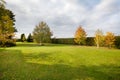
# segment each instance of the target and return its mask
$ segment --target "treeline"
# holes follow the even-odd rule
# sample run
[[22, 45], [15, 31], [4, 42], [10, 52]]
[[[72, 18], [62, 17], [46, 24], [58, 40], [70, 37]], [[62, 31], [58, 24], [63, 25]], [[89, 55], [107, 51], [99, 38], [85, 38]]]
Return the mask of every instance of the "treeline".
[[[74, 38], [53, 38], [51, 39], [52, 43], [57, 44], [68, 44], [77, 45], [74, 40]], [[95, 46], [96, 45], [95, 42], [94, 37], [87, 37], [85, 41], [85, 44], [82, 46]], [[114, 47], [119, 48], [120, 50], [120, 36], [115, 36], [115, 43]], [[104, 45], [103, 43], [102, 47], [106, 47], [105, 43]]]

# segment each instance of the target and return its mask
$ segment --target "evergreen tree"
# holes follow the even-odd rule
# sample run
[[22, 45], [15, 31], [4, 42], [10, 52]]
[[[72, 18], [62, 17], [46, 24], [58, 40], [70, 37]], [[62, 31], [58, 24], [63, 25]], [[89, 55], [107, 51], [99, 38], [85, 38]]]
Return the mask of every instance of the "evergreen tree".
[[40, 24], [36, 26], [33, 32], [33, 37], [35, 41], [35, 42], [40, 43], [41, 46], [42, 44], [43, 43], [50, 42], [51, 40], [52, 32], [51, 34], [49, 26], [44, 22], [40, 22], [42, 23], [38, 23]]
[[28, 35], [27, 42], [33, 42], [33, 38], [31, 34], [31, 33]]
[[22, 34], [21, 35], [21, 41], [24, 42], [26, 41], [26, 38], [24, 33]]

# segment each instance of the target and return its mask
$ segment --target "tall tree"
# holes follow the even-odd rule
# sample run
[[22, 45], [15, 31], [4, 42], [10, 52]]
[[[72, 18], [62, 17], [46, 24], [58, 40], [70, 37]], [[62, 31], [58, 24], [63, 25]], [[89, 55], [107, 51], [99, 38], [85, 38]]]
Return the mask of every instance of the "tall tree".
[[114, 33], [110, 32], [107, 32], [105, 37], [105, 41], [106, 45], [110, 48], [114, 45], [115, 41], [115, 37]]
[[27, 42], [33, 42], [33, 38], [31, 34], [31, 33], [28, 35]]
[[13, 12], [5, 8], [4, 3], [5, 3], [4, 0], [0, 0], [0, 42], [1, 44], [0, 45], [5, 46], [6, 46], [6, 43], [11, 42], [12, 44], [12, 38], [14, 35], [15, 30], [14, 23], [15, 25], [14, 21], [15, 22], [14, 14], [12, 13]]
[[52, 34], [48, 25], [44, 22], [40, 22], [34, 29], [33, 33], [33, 37], [36, 42], [39, 43], [40, 43], [41, 46], [43, 44], [41, 43], [50, 42]]
[[80, 28], [79, 26], [75, 33], [75, 38], [74, 39], [75, 43], [82, 45], [85, 44], [86, 37], [87, 35], [84, 29], [80, 26]]
[[26, 38], [24, 33], [22, 34], [21, 35], [21, 41], [24, 42], [26, 41]]
[[103, 45], [104, 40], [104, 36], [102, 31], [98, 29], [95, 33], [95, 38], [94, 39], [97, 46], [98, 49], [101, 45], [102, 43]]

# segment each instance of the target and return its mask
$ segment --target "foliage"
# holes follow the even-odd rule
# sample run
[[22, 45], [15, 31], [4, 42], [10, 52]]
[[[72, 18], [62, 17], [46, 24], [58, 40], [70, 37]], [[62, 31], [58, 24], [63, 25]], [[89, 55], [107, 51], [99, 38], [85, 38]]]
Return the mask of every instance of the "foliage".
[[[14, 25], [14, 21], [10, 17], [8, 14], [4, 13], [4, 9], [2, 9], [0, 10], [0, 41], [2, 44], [0, 44], [1, 46], [8, 46], [8, 44], [7, 44], [9, 42], [12, 43], [11, 41], [13, 41], [13, 44], [14, 44], [14, 40], [12, 40], [12, 37], [14, 36], [14, 31], [15, 31], [15, 28], [13, 26]], [[11, 46], [10, 44], [9, 46]], [[2, 11], [3, 10], [3, 12]], [[7, 44], [7, 45], [6, 44]]]
[[80, 28], [79, 26], [75, 33], [75, 40], [74, 38], [75, 43], [79, 44], [80, 45], [84, 45], [85, 43], [86, 37], [87, 35], [84, 29], [80, 26]]
[[116, 36], [115, 40], [115, 44], [116, 48], [120, 49], [120, 36]]
[[95, 33], [95, 38], [94, 39], [95, 43], [97, 46], [98, 49], [103, 43], [104, 45], [104, 36], [102, 31], [98, 29]]
[[[14, 24], [15, 20], [15, 16], [12, 11], [9, 10], [5, 8], [5, 1], [4, 0], [0, 0], [0, 44], [1, 42], [0, 46], [8, 46], [9, 41], [11, 44], [13, 41], [13, 45], [15, 43], [13, 39], [11, 38], [14, 36], [14, 32], [16, 32], [17, 31], [15, 27], [14, 28], [15, 22]], [[11, 46], [10, 44], [9, 46]]]
[[52, 34], [48, 25], [44, 22], [40, 22], [34, 29], [33, 33], [33, 37], [35, 41], [36, 42], [42, 44], [43, 43], [50, 42]]
[[115, 38], [114, 34], [111, 32], [107, 32], [106, 36], [105, 37], [105, 42], [106, 44], [110, 49], [113, 45], [114, 47]]
[[22, 34], [21, 35], [21, 41], [24, 42], [26, 41], [26, 38], [24, 33]]
[[33, 38], [31, 34], [31, 33], [28, 35], [27, 42], [33, 42]]
[[74, 39], [75, 38], [52, 38], [51, 41], [52, 39], [52, 43], [59, 44], [75, 44]]
[[95, 45], [94, 38], [95, 37], [87, 37], [86, 40], [86, 45], [89, 46], [94, 46]]
[[0, 0], [0, 7], [5, 8], [5, 6], [6, 2], [4, 0]]

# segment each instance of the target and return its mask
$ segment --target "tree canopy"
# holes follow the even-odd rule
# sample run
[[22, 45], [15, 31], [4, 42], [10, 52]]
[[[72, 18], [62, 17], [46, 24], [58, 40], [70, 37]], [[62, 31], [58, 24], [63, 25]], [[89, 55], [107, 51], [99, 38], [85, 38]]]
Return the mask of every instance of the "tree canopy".
[[42, 22], [39, 23], [34, 29], [33, 33], [33, 37], [35, 41], [36, 42], [42, 44], [43, 43], [50, 42], [52, 34], [49, 27], [46, 23], [42, 21]]
[[5, 8], [4, 4], [5, 4], [4, 0], [0, 0], [0, 45], [5, 46], [6, 46], [5, 43], [8, 42], [12, 42], [11, 39], [13, 35], [14, 37], [14, 32], [16, 32], [16, 28], [14, 27], [15, 23], [15, 16], [11, 10], [10, 12], [10, 10]]
[[106, 45], [110, 48], [114, 45], [115, 41], [115, 35], [111, 32], [107, 32], [105, 37], [105, 41]]
[[95, 33], [95, 38], [94, 36], [95, 44], [97, 45], [97, 49], [98, 48], [102, 45], [104, 40], [104, 36], [102, 31], [98, 29]]
[[86, 37], [87, 35], [84, 29], [80, 26], [80, 28], [79, 26], [75, 33], [75, 40], [74, 38], [75, 43], [82, 45], [85, 44]]

